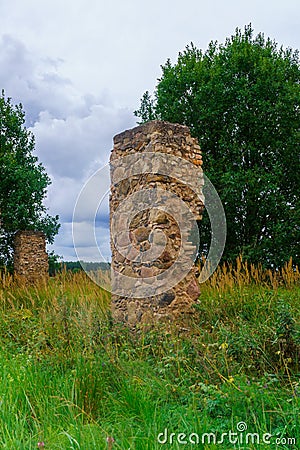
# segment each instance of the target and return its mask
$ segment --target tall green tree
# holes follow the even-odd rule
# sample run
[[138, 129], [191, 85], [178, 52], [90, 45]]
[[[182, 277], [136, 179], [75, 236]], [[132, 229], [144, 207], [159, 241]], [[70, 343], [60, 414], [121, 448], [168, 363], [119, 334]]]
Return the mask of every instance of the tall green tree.
[[[154, 119], [164, 120], [188, 125], [193, 135], [198, 138], [203, 152], [204, 170], [216, 188], [223, 203], [227, 219], [227, 238], [224, 259], [233, 261], [239, 253], [254, 262], [262, 262], [267, 266], [280, 266], [291, 257], [296, 263], [300, 264], [300, 153], [299, 149], [300, 79], [299, 52], [279, 47], [277, 43], [260, 33], [255, 38], [251, 24], [242, 31], [238, 28], [234, 35], [222, 44], [211, 42], [204, 53], [192, 44], [179, 54], [177, 62], [172, 65], [169, 59], [162, 67], [162, 76], [158, 81], [153, 98], [147, 91], [142, 97], [140, 109], [134, 113], [143, 122]], [[210, 242], [209, 221], [205, 216], [201, 229], [202, 251], [206, 252]]]
[[14, 233], [18, 230], [36, 230], [45, 232], [48, 243], [52, 242], [59, 229], [58, 216], [52, 217], [48, 214], [43, 202], [46, 195], [50, 180], [42, 164], [38, 163], [38, 158], [33, 153], [35, 146], [34, 136], [25, 126], [25, 115], [21, 104], [16, 106], [13, 105], [10, 98], [6, 98], [3, 90], [0, 99], [0, 203], [0, 264], [9, 264], [12, 258]]

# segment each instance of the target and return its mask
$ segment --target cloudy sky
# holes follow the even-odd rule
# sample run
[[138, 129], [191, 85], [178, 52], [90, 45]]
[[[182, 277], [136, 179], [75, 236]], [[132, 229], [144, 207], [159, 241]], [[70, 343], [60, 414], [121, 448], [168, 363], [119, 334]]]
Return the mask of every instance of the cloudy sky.
[[[160, 67], [169, 58], [175, 63], [179, 51], [192, 41], [199, 48], [205, 49], [211, 40], [223, 41], [234, 33], [236, 27], [242, 28], [251, 22], [256, 33], [261, 31], [286, 47], [300, 48], [299, 0], [253, 0], [245, 2], [238, 0], [184, 0], [153, 0], [149, 2], [134, 0], [12, 0], [0, 0], [0, 87], [16, 103], [22, 102], [26, 114], [27, 122], [36, 139], [36, 153], [53, 181], [46, 202], [51, 214], [59, 214], [62, 226], [52, 249], [66, 260], [76, 260], [72, 237], [72, 219], [75, 202], [80, 191], [93, 172], [107, 164], [114, 135], [135, 125], [136, 120], [132, 112], [138, 108], [140, 99], [145, 90], [152, 90], [161, 74]], [[78, 217], [80, 229], [80, 255], [87, 260], [97, 260], [99, 255], [89, 232], [85, 232], [90, 216], [88, 209]], [[105, 198], [97, 220], [97, 241], [104, 259], [109, 259], [108, 207]]]

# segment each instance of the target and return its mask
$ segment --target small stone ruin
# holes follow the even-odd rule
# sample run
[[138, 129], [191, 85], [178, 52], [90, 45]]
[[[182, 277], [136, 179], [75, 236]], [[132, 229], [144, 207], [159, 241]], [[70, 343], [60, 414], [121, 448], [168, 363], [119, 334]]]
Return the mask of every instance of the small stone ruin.
[[201, 150], [196, 139], [191, 137], [189, 128], [182, 125], [159, 121], [153, 121], [123, 132], [114, 137], [114, 146], [110, 157], [111, 179], [110, 212], [112, 262], [112, 314], [115, 321], [125, 323], [132, 326], [151, 323], [161, 319], [173, 320], [191, 314], [193, 305], [197, 302], [200, 292], [197, 276], [198, 269], [195, 265], [199, 246], [199, 234], [198, 229], [204, 206], [204, 200], [202, 192], [203, 178]]
[[14, 243], [14, 273], [16, 277], [23, 278], [28, 282], [34, 282], [40, 279], [48, 276], [48, 256], [46, 250], [46, 245], [45, 236], [42, 232], [28, 230], [24, 231], [18, 231], [15, 236]]

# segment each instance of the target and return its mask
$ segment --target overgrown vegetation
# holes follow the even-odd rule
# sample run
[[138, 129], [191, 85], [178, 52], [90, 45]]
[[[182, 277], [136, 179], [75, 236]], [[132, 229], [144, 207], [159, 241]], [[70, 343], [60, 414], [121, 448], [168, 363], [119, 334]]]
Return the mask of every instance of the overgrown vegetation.
[[[300, 273], [288, 263], [282, 271], [273, 273], [239, 262], [236, 267], [223, 265], [202, 287], [202, 294], [189, 325], [160, 324], [154, 329], [141, 329], [132, 333], [122, 326], [112, 326], [109, 314], [109, 294], [98, 287], [83, 273], [65, 272], [39, 285], [28, 287], [13, 281], [9, 275], [3, 277], [0, 292], [0, 337], [1, 341], [0, 382], [0, 447], [4, 449], [35, 449], [40, 441], [48, 449], [125, 449], [138, 450], [168, 448], [232, 449], [237, 448], [299, 448], [300, 436], [299, 412], [300, 285]], [[247, 432], [259, 435], [260, 443], [230, 443], [227, 436], [222, 444], [208, 442], [208, 435], [201, 444], [203, 433], [214, 433], [219, 441], [222, 433], [237, 432], [237, 425], [242, 422], [247, 425], [247, 430], [241, 433], [245, 437]], [[201, 439], [198, 445], [178, 444], [178, 433], [197, 433]], [[261, 442], [265, 433], [270, 433], [272, 445]], [[164, 441], [167, 428], [167, 444], [159, 443], [157, 437]]]

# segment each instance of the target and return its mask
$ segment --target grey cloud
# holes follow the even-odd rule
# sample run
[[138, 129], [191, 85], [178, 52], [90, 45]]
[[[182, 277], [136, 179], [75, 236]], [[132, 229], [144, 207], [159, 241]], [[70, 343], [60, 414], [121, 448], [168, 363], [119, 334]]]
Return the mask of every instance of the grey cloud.
[[72, 113], [80, 115], [86, 114], [89, 108], [92, 98], [89, 98], [90, 103], [87, 102], [88, 97], [84, 97], [77, 92], [68, 78], [62, 77], [59, 73], [59, 69], [63, 62], [60, 58], [56, 60], [49, 58], [45, 58], [28, 49], [21, 41], [8, 34], [0, 36], [0, 87], [6, 91], [6, 95], [12, 97], [14, 103], [22, 103], [26, 112], [26, 123], [31, 126], [37, 121], [41, 111], [48, 111], [53, 117], [63, 119], [67, 118]]
[[110, 260], [111, 256], [109, 246], [109, 230], [107, 227], [99, 226], [95, 227], [95, 232], [97, 239], [96, 245], [93, 235], [88, 231], [92, 228], [88, 222], [81, 222], [76, 225], [80, 231], [80, 234], [76, 249], [73, 248], [72, 223], [65, 222], [62, 227], [62, 231], [55, 240], [55, 245], [49, 246], [49, 250], [53, 250], [58, 255], [63, 255], [65, 260], [72, 260], [77, 259], [77, 254], [80, 259], [86, 261], [102, 261], [106, 262]]
[[[94, 105], [91, 109], [89, 115], [82, 117], [72, 115], [64, 119], [59, 119], [50, 115], [48, 112], [41, 112], [39, 119], [31, 129], [35, 136], [36, 140], [36, 144], [40, 158], [46, 165], [52, 176], [64, 177], [63, 176], [76, 179], [83, 177], [87, 170], [92, 170], [94, 161], [100, 159], [103, 163], [108, 161], [110, 151], [112, 147], [112, 136], [130, 124], [135, 124], [131, 113], [126, 110], [117, 110], [111, 107], [105, 107], [101, 105]], [[99, 168], [98, 163], [94, 165], [94, 170]]]
[[[129, 110], [114, 107], [113, 102], [106, 89], [97, 97], [89, 93], [83, 94], [75, 89], [70, 80], [60, 75], [61, 60], [41, 57], [29, 51], [23, 43], [8, 34], [0, 38], [0, 85], [12, 99], [13, 103], [22, 103], [25, 111], [25, 116], [36, 141], [36, 153], [51, 178], [52, 183], [48, 190], [46, 205], [52, 215], [58, 214], [62, 225], [54, 245], [50, 247], [58, 254], [63, 254], [65, 259], [75, 259], [71, 229], [74, 208], [78, 194], [91, 174], [108, 162], [113, 135], [124, 129], [133, 126], [135, 121], [133, 115]], [[101, 250], [109, 259], [108, 196], [97, 211], [92, 211], [90, 201], [86, 202], [80, 213], [80, 231], [82, 228], [82, 251], [86, 260], [97, 259], [98, 252], [97, 247], [90, 241], [85, 224], [95, 218], [95, 228], [99, 236]], [[109, 187], [108, 181], [103, 179], [99, 184], [99, 192], [94, 192], [90, 195], [101, 197]]]
[[[71, 222], [73, 219], [74, 208], [79, 195], [81, 191], [84, 187], [87, 180], [77, 180], [65, 177], [58, 177], [53, 180], [53, 182], [48, 189], [48, 194], [46, 203], [52, 214], [59, 214], [61, 222]], [[95, 220], [99, 224], [107, 223], [107, 219], [109, 211], [108, 205], [109, 191], [109, 181], [103, 178], [103, 182], [99, 181], [99, 186], [84, 198], [84, 202], [81, 203], [80, 208], [76, 210], [76, 221], [82, 221], [87, 220], [91, 221]]]

